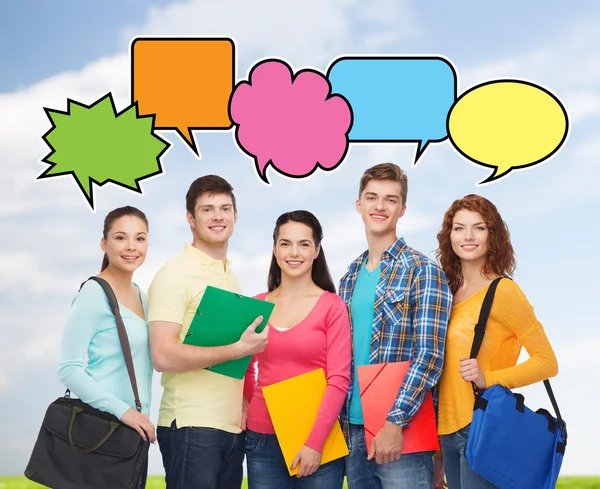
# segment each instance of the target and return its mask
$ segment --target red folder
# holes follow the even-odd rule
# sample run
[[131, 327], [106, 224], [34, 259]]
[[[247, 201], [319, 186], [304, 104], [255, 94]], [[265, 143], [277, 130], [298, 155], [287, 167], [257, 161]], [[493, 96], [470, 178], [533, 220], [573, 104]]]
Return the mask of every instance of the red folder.
[[[393, 406], [410, 365], [410, 361], [359, 366], [357, 369], [361, 403], [362, 407], [367, 448], [368, 452], [374, 437], [384, 425], [387, 415]], [[409, 425], [403, 429], [403, 446], [402, 453], [412, 453], [439, 449], [439, 441], [431, 392], [428, 392], [423, 404], [415, 416], [409, 421]]]

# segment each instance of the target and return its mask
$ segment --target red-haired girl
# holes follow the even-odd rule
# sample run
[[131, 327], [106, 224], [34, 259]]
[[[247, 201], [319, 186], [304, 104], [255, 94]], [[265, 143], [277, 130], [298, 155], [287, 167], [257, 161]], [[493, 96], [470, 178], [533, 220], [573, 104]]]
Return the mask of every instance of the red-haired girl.
[[[447, 332], [444, 368], [439, 385], [438, 428], [443, 456], [443, 469], [449, 489], [484, 489], [497, 487], [471, 470], [465, 455], [473, 409], [474, 396], [471, 381], [481, 390], [497, 383], [511, 389], [525, 386], [555, 376], [558, 370], [557, 360], [543, 328], [524, 294], [514, 281], [506, 279], [499, 282], [488, 321], [482, 346], [476, 359], [469, 358], [474, 335], [474, 326], [477, 322], [484, 296], [491, 282], [497, 277], [510, 277], [515, 269], [515, 259], [508, 229], [494, 204], [480, 196], [471, 194], [454, 202], [444, 216], [441, 229], [437, 236], [439, 247], [436, 254], [446, 276], [453, 295], [453, 305]], [[436, 461], [436, 488], [443, 487], [442, 463], [439, 457]], [[522, 345], [529, 354], [529, 359], [517, 365]]]

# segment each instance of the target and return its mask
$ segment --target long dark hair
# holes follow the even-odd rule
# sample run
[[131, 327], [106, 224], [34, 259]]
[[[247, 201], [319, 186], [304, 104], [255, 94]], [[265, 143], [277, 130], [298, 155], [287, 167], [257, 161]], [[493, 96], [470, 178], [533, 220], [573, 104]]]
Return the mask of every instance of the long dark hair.
[[[307, 226], [312, 230], [313, 238], [316, 248], [320, 245], [323, 238], [323, 234], [321, 225], [317, 218], [311, 213], [305, 210], [297, 210], [283, 214], [277, 219], [273, 235], [273, 242], [275, 247], [278, 237], [280, 227], [289, 222], [295, 222], [303, 224]], [[327, 264], [323, 248], [321, 245], [319, 253], [312, 265], [311, 276], [314, 283], [324, 290], [334, 293], [336, 293], [335, 287]], [[268, 278], [268, 291], [272, 291], [280, 285], [281, 281], [281, 269], [273, 253]]]
[[[108, 239], [108, 234], [114, 222], [118, 219], [125, 216], [133, 216], [142, 220], [148, 228], [148, 221], [146, 215], [140, 210], [132, 206], [125, 206], [123, 207], [117, 208], [109, 212], [104, 219], [103, 236], [105, 240]], [[109, 264], [109, 259], [107, 254], [105, 253], [102, 261], [101, 272], [107, 268]]]

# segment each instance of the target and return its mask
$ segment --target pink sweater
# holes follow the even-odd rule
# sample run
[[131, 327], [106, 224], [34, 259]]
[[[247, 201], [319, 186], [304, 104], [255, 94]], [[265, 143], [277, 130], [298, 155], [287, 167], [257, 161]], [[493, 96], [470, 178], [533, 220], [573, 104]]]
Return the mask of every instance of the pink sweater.
[[[322, 453], [323, 444], [340, 412], [350, 384], [351, 348], [351, 335], [347, 309], [342, 299], [334, 293], [324, 292], [306, 318], [288, 330], [280, 331], [271, 327], [268, 336], [268, 344], [264, 351], [253, 358], [251, 366], [258, 365], [258, 379], [255, 391], [250, 404], [247, 424], [249, 429], [263, 434], [274, 434], [275, 432], [262, 392], [261, 388], [319, 368], [324, 368], [327, 380], [327, 385], [315, 423], [305, 445]], [[254, 370], [250, 367], [246, 380], [247, 385], [254, 377]], [[259, 294], [256, 298], [263, 300], [268, 293]]]

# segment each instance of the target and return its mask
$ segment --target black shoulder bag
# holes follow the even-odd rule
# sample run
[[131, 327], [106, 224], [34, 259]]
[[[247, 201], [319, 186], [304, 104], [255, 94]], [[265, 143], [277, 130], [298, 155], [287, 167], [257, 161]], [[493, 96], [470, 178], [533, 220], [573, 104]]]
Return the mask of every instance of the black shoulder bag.
[[[65, 395], [52, 402], [47, 410], [25, 473], [28, 479], [54, 489], [137, 489], [148, 458], [149, 442], [143, 440], [137, 431], [124, 424], [112, 414], [95, 409], [79, 399], [72, 399], [68, 388]], [[141, 408], [129, 342], [116, 297], [108, 282], [98, 277], [90, 277], [102, 286], [107, 296], [116, 319], [119, 338], [133, 391], [137, 410], [141, 413]]]

